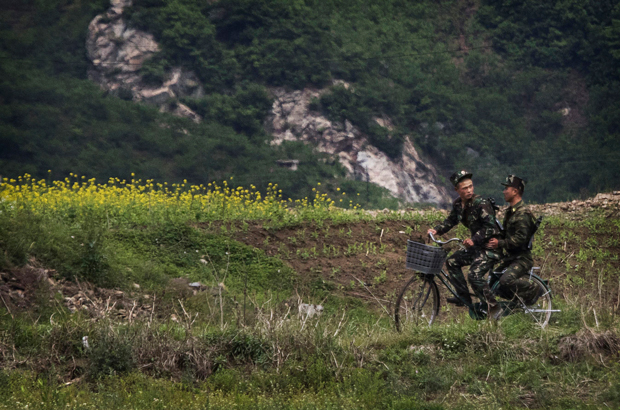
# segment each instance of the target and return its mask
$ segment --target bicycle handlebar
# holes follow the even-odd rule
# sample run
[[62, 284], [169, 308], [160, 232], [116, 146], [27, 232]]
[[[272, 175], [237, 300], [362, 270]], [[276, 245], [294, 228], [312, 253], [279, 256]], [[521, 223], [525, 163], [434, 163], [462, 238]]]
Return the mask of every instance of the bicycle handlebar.
[[447, 244], [454, 241], [460, 242], [464, 242], [461, 239], [457, 238], [453, 238], [446, 241], [442, 241], [435, 239], [434, 235], [431, 233], [429, 233], [429, 235], [432, 241], [438, 244], [443, 245]]

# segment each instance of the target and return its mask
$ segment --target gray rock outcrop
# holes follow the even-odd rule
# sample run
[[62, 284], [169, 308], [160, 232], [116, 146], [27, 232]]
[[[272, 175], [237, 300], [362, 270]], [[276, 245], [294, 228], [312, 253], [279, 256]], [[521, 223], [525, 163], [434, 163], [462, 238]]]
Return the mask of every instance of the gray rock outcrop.
[[[275, 88], [271, 90], [275, 98], [271, 116], [267, 122], [267, 127], [274, 137], [272, 143], [277, 145], [285, 141], [303, 141], [316, 145], [318, 151], [339, 157], [340, 162], [347, 170], [351, 177], [369, 181], [387, 189], [393, 195], [407, 202], [416, 203], [429, 203], [444, 207], [451, 202], [449, 191], [437, 178], [437, 172], [433, 165], [423, 160], [408, 137], [404, 143], [402, 156], [396, 160], [390, 159], [386, 154], [369, 144], [367, 137], [348, 121], [341, 123], [334, 123], [319, 113], [311, 111], [309, 107], [311, 100], [319, 97], [326, 90], [313, 90], [309, 89], [289, 92], [282, 88]], [[375, 119], [379, 125], [390, 129], [391, 125], [388, 119]]]
[[88, 56], [92, 63], [88, 78], [100, 85], [104, 89], [122, 96], [130, 96], [133, 101], [141, 101], [158, 106], [161, 111], [168, 112], [200, 122], [201, 117], [188, 107], [179, 102], [178, 98], [185, 96], [200, 97], [204, 92], [200, 82], [194, 73], [179, 67], [172, 68], [166, 75], [162, 85], [145, 84], [140, 74], [143, 63], [159, 51], [159, 46], [151, 34], [129, 27], [123, 16], [124, 9], [131, 5], [131, 0], [111, 0], [111, 6], [106, 13], [96, 16], [89, 25], [86, 45]]

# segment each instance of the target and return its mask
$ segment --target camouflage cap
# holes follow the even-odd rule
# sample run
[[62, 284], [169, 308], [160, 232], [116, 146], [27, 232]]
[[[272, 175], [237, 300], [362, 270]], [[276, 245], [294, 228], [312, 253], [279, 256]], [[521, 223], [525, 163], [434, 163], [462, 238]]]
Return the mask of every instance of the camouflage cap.
[[507, 187], [513, 187], [519, 189], [524, 190], [526, 182], [526, 181], [514, 175], [509, 175], [508, 177], [507, 175], [505, 182], [501, 184]]
[[450, 182], [456, 187], [463, 179], [472, 178], [473, 174], [463, 170], [456, 172], [450, 177]]

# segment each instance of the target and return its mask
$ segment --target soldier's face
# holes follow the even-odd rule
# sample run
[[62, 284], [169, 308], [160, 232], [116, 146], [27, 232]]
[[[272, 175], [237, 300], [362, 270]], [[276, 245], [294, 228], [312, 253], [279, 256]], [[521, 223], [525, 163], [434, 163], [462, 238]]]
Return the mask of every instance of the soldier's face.
[[459, 195], [462, 200], [469, 200], [474, 194], [474, 188], [472, 180], [468, 179], [467, 179], [460, 182], [455, 189]]
[[507, 202], [511, 202], [511, 200], [515, 197], [518, 192], [518, 191], [516, 188], [512, 187], [505, 187], [503, 191], [505, 201]]

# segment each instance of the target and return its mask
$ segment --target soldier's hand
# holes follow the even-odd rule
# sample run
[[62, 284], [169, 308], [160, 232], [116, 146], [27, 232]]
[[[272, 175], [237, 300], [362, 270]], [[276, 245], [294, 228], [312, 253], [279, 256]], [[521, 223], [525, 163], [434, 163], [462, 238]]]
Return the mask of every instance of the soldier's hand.
[[470, 238], [467, 239], [463, 241], [463, 245], [466, 247], [470, 247], [474, 246], [473, 240]]
[[497, 238], [491, 238], [485, 246], [488, 249], [495, 249], [497, 248], [499, 243]]
[[438, 232], [434, 229], [428, 229], [427, 234], [428, 234], [431, 235], [429, 234], [436, 235], [437, 233]]

